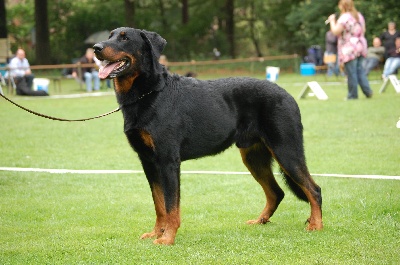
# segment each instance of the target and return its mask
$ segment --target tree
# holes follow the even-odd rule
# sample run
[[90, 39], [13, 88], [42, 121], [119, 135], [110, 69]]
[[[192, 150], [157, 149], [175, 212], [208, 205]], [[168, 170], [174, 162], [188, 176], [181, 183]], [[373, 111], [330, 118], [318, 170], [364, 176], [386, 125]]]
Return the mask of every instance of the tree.
[[127, 27], [135, 27], [135, 19], [134, 21], [135, 15], [135, 0], [124, 0], [125, 14], [125, 23]]
[[248, 29], [248, 36], [253, 44], [255, 49], [256, 54], [259, 58], [263, 56], [261, 51], [260, 44], [259, 33], [260, 33], [257, 25], [260, 20], [259, 19], [259, 13], [261, 13], [265, 10], [263, 10], [264, 3], [259, 1], [253, 1], [255, 0], [251, 1], [246, 1], [245, 5], [241, 8], [243, 8], [243, 12], [242, 13], [244, 14], [242, 18], [246, 23], [246, 27], [244, 28]]
[[[8, 1], [0, 0], [0, 34], [5, 35], [1, 25], [5, 25], [4, 19], [7, 14], [7, 34], [16, 41], [11, 45], [14, 52], [18, 46], [27, 49], [27, 55], [32, 63], [42, 63], [50, 57], [52, 63], [70, 63], [72, 59], [81, 56], [90, 45], [84, 42], [89, 35], [102, 30], [110, 30], [123, 26], [135, 27], [157, 32], [169, 42], [164, 52], [171, 60], [209, 59], [213, 57], [212, 52], [213, 48], [217, 48], [223, 57], [236, 57], [304, 53], [309, 46], [316, 44], [324, 46], [324, 36], [329, 27], [323, 23], [331, 13], [338, 12], [337, 1], [303, 0], [225, 0], [221, 1], [209, 0], [135, 0], [114, 1], [96, 0], [87, 1], [63, 0]], [[400, 4], [398, 0], [356, 0], [356, 7], [365, 17], [367, 24], [367, 32], [366, 36], [369, 41], [386, 29], [388, 20], [394, 20], [399, 25]], [[31, 37], [33, 28], [36, 28], [37, 39], [36, 47], [32, 46]], [[6, 1], [7, 13], [3, 15], [1, 8]], [[32, 48], [36, 49], [37, 58], [32, 58]], [[49, 37], [51, 46], [47, 46]], [[52, 53], [57, 56], [51, 57], [50, 48]]]
[[325, 33], [329, 30], [329, 26], [325, 25], [325, 21], [328, 16], [333, 13], [338, 12], [336, 1], [327, 2], [314, 0], [312, 1], [303, 1], [298, 4], [293, 6], [290, 13], [286, 17], [285, 23], [287, 26], [287, 30], [293, 34], [291, 38], [291, 48], [300, 52], [298, 53], [304, 53], [307, 48], [312, 45], [319, 45], [324, 48], [325, 42]]
[[47, 0], [35, 0], [35, 13], [36, 35], [36, 64], [51, 64], [50, 44], [49, 33], [47, 5]]
[[9, 55], [9, 47], [7, 30], [6, 19], [6, 15], [5, 2], [4, 0], [0, 0], [0, 49], [0, 63], [2, 63], [6, 62]]
[[188, 24], [189, 20], [189, 11], [188, 0], [181, 0], [182, 6], [182, 24], [184, 25]]
[[5, 0], [0, 0], [0, 38], [7, 38], [8, 35], [7, 32], [6, 15]]
[[226, 0], [225, 4], [226, 16], [226, 34], [229, 47], [229, 54], [231, 58], [235, 58], [236, 57], [235, 44], [235, 33], [234, 12], [234, 0]]

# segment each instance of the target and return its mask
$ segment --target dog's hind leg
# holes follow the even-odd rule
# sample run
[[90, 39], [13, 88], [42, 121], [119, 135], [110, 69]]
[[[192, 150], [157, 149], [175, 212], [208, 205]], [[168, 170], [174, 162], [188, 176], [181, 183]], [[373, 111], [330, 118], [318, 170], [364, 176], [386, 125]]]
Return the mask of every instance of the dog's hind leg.
[[297, 150], [296, 147], [291, 148], [291, 145], [287, 145], [283, 146], [276, 146], [270, 150], [273, 156], [279, 164], [286, 179], [288, 185], [298, 198], [310, 203], [311, 211], [310, 219], [309, 217], [307, 230], [320, 230], [323, 228], [322, 219], [322, 203], [321, 188], [315, 183], [310, 174], [306, 165], [304, 154], [303, 150]]
[[247, 148], [240, 148], [240, 152], [244, 163], [250, 172], [256, 180], [262, 187], [266, 196], [266, 205], [259, 217], [256, 219], [247, 221], [248, 224], [264, 224], [270, 221], [268, 220], [273, 214], [284, 197], [284, 193], [276, 181], [272, 171], [271, 165], [272, 161], [272, 157], [270, 153], [263, 143], [260, 142], [251, 146]]
[[[142, 164], [146, 174], [146, 176], [150, 185], [156, 213], [156, 222], [153, 231], [146, 233], [141, 236], [141, 239], [157, 237], [153, 242], [155, 244], [161, 244], [170, 245], [174, 243], [175, 237], [180, 224], [179, 192], [179, 165], [175, 166], [165, 167], [158, 170], [154, 164], [150, 162], [142, 161]], [[176, 169], [172, 172], [165, 172], [169, 169]], [[159, 171], [161, 175], [160, 177]]]

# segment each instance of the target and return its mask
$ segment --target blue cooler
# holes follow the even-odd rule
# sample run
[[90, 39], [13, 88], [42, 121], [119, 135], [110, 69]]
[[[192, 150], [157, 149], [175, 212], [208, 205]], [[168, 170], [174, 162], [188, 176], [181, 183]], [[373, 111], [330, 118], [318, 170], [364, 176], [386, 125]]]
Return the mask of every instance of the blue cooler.
[[302, 63], [300, 66], [300, 74], [304, 76], [311, 76], [316, 74], [315, 65], [316, 64], [308, 63]]

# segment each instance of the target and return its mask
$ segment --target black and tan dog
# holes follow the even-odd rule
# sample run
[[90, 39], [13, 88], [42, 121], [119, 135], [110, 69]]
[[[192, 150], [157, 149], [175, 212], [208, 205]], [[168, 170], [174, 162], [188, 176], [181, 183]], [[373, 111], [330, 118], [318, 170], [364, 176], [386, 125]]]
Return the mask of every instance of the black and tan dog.
[[271, 167], [273, 158], [278, 162], [288, 185], [299, 198], [310, 203], [311, 215], [308, 219], [308, 230], [318, 230], [323, 228], [321, 207], [322, 201], [320, 188], [312, 179], [307, 168], [304, 153], [301, 117], [297, 103], [286, 91], [270, 81], [247, 78], [230, 78], [208, 81], [202, 81], [192, 78], [169, 74], [157, 61], [167, 42], [156, 33], [130, 28], [119, 28], [112, 31], [108, 40], [98, 43], [94, 47], [97, 58], [103, 61], [104, 66], [99, 71], [100, 78], [114, 78], [116, 96], [124, 116], [124, 131], [131, 146], [137, 152], [150, 185], [155, 206], [156, 218], [154, 229], [149, 233], [142, 234], [141, 238], [156, 238], [154, 244], [173, 244], [180, 224], [180, 166], [182, 161], [220, 153], [235, 142], [239, 149], [244, 163], [265, 193], [267, 202], [265, 207], [257, 219], [248, 221], [249, 224], [262, 224], [267, 223], [284, 197], [284, 193], [275, 180]]

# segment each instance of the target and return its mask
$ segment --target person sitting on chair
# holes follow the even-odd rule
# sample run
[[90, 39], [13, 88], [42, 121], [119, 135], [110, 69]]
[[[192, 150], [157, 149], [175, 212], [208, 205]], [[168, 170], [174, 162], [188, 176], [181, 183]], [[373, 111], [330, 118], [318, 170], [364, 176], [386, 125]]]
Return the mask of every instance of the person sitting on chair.
[[372, 69], [376, 68], [379, 64], [379, 63], [383, 61], [383, 57], [385, 52], [385, 48], [382, 46], [380, 38], [376, 37], [373, 40], [373, 46], [368, 47], [367, 51], [367, 55], [363, 63], [363, 66], [367, 75], [369, 74]]
[[395, 41], [395, 47], [388, 51], [388, 56], [389, 56], [385, 62], [384, 67], [383, 73], [382, 77], [384, 80], [388, 78], [388, 76], [396, 73], [399, 68], [400, 70], [400, 37], [397, 37]]
[[[100, 79], [98, 75], [98, 71], [93, 67], [82, 67], [82, 77], [85, 82], [87, 92], [91, 92], [92, 90], [92, 80], [94, 84], [94, 90], [99, 90], [100, 88]], [[95, 64], [94, 57], [94, 50], [91, 48], [87, 48], [85, 55], [78, 61], [82, 64]], [[77, 73], [76, 68], [71, 75], [75, 78], [78, 76]]]
[[22, 79], [24, 79], [26, 83], [29, 90], [33, 89], [32, 88], [34, 76], [31, 71], [29, 62], [26, 58], [26, 56], [25, 51], [21, 48], [19, 48], [16, 53], [16, 56], [10, 60], [9, 67], [9, 75], [11, 75], [14, 79], [15, 83], [19, 83]]

